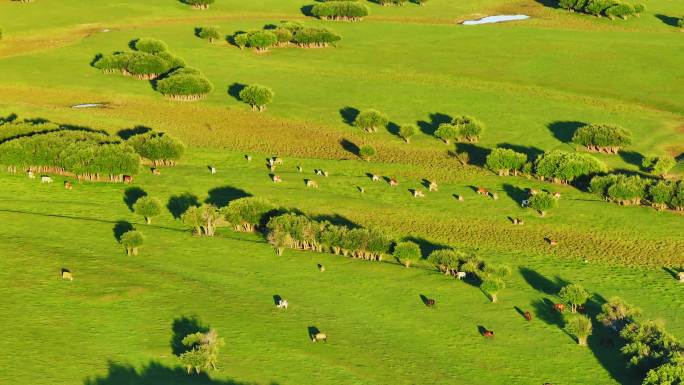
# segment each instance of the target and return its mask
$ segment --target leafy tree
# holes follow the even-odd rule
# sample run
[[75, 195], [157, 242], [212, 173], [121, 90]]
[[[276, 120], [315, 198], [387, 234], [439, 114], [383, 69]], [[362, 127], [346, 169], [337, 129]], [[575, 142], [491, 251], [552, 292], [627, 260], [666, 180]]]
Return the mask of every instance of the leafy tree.
[[527, 163], [527, 155], [523, 153], [520, 153], [510, 149], [500, 148], [494, 148], [486, 158], [486, 166], [493, 171], [497, 172], [501, 176], [508, 175], [512, 170], [515, 176], [519, 170]]
[[356, 21], [362, 19], [369, 14], [369, 10], [367, 6], [357, 1], [329, 1], [315, 4], [311, 9], [312, 15], [322, 19], [337, 20]]
[[652, 204], [656, 209], [661, 210], [665, 209], [673, 200], [674, 195], [675, 191], [675, 184], [670, 182], [663, 181], [659, 181], [658, 183], [651, 185], [648, 189], [648, 194]]
[[489, 296], [490, 300], [494, 303], [498, 302], [498, 293], [506, 287], [504, 280], [498, 277], [490, 275], [486, 275], [483, 279], [480, 288], [483, 292]]
[[647, 180], [643, 179], [637, 175], [629, 176], [621, 174], [612, 174], [604, 176], [599, 176], [592, 178], [590, 185], [590, 191], [603, 197], [607, 200], [617, 202], [624, 205], [635, 204], [640, 204], [642, 199], [646, 196], [646, 189], [649, 183]]
[[209, 40], [210, 43], [212, 43], [216, 40], [217, 40], [221, 39], [221, 35], [219, 30], [218, 27], [203, 27], [199, 29], [198, 37], [199, 37], [206, 40]]
[[240, 99], [251, 106], [253, 110], [263, 111], [266, 110], [266, 105], [270, 103], [274, 96], [274, 92], [269, 88], [264, 86], [258, 85], [250, 85], [241, 90], [239, 94]]
[[434, 135], [445, 142], [445, 144], [450, 144], [450, 141], [457, 139], [459, 135], [459, 131], [458, 127], [452, 124], [444, 123], [439, 125], [439, 126], [435, 132]]
[[193, 228], [196, 235], [214, 236], [217, 222], [221, 217], [219, 210], [214, 205], [208, 204], [204, 204], [201, 206], [193, 206], [180, 216], [183, 223]]
[[368, 109], [359, 113], [357, 117], [355, 118], [354, 125], [368, 132], [376, 132], [380, 129], [386, 128], [389, 122], [389, 120], [386, 115], [376, 110], [372, 109]]
[[428, 257], [428, 261], [434, 265], [439, 271], [444, 273], [450, 275], [457, 271], [459, 267], [460, 261], [465, 255], [450, 249], [439, 249], [441, 250], [436, 250], [430, 253]]
[[190, 374], [193, 370], [198, 374], [203, 371], [207, 371], [211, 369], [215, 370], [220, 349], [226, 344], [223, 339], [219, 337], [216, 329], [212, 329], [205, 333], [198, 332], [190, 334], [183, 338], [182, 343], [189, 349], [181, 354], [179, 358], [182, 364]]
[[201, 73], [197, 70], [188, 68], [181, 68], [172, 72], [167, 76], [157, 82], [156, 87], [157, 91], [168, 97], [173, 99], [191, 101], [203, 98], [213, 90], [213, 86], [209, 80]]
[[608, 302], [603, 304], [601, 308], [601, 312], [597, 315], [597, 320], [607, 327], [610, 327], [619, 332], [628, 324], [632, 323], [641, 314], [641, 310], [627, 303], [621, 297], [612, 297]]
[[296, 30], [293, 34], [291, 41], [295, 44], [301, 47], [325, 47], [331, 44], [333, 45], [342, 39], [342, 37], [336, 33], [326, 28], [318, 28], [304, 27]]
[[684, 348], [677, 340], [677, 339], [665, 330], [661, 324], [651, 321], [640, 323], [633, 323], [629, 324], [621, 331], [620, 335], [627, 343], [622, 347], [621, 352], [630, 357], [629, 362], [631, 366], [635, 366], [645, 371], [649, 371], [678, 358], [684, 353]]
[[544, 191], [541, 191], [535, 195], [531, 196], [528, 200], [528, 207], [538, 211], [541, 216], [545, 216], [547, 211], [557, 206], [557, 199], [550, 194]]
[[211, 6], [210, 5], [214, 3], [214, 0], [182, 0], [180, 1], [193, 7], [193, 8], [198, 9], [207, 9]]
[[454, 125], [458, 131], [459, 140], [466, 140], [470, 142], [477, 142], [485, 128], [483, 123], [470, 116], [464, 115], [455, 117], [452, 121], [452, 125]]
[[406, 267], [410, 267], [414, 263], [420, 260], [422, 256], [420, 248], [416, 243], [409, 241], [400, 242], [395, 245], [393, 255], [396, 259]]
[[617, 153], [619, 149], [631, 143], [631, 133], [627, 130], [619, 126], [603, 124], [589, 124], [581, 127], [574, 133], [572, 141], [577, 144], [582, 145], [593, 151], [603, 151], [611, 153]]
[[134, 46], [137, 51], [139, 51], [151, 54], [157, 54], [168, 51], [168, 45], [164, 42], [160, 40], [152, 38], [140, 38], [134, 42]]
[[120, 243], [124, 246], [129, 256], [137, 256], [139, 247], [143, 245], [144, 242], [144, 238], [141, 232], [133, 230], [130, 230], [123, 234], [120, 239]]
[[158, 216], [161, 212], [162, 206], [158, 199], [147, 196], [143, 196], [136, 201], [133, 206], [133, 209], [135, 213], [145, 218], [147, 224], [152, 224], [152, 218]]
[[255, 48], [258, 51], [266, 51], [278, 43], [278, 38], [273, 32], [265, 30], [261, 30], [248, 33], [246, 45], [249, 47]]
[[461, 271], [471, 274], [477, 274], [483, 266], [483, 261], [475, 256], [468, 256], [460, 266]]
[[684, 16], [680, 18], [679, 19], [677, 22], [677, 26], [680, 28], [684, 28]]
[[418, 133], [418, 127], [412, 124], [408, 124], [400, 127], [399, 132], [399, 136], [403, 138], [406, 142], [406, 143], [410, 143], [410, 138], [414, 136]]
[[186, 145], [176, 138], [167, 134], [159, 132], [149, 132], [145, 134], [135, 135], [126, 141], [131, 145], [140, 156], [151, 161], [156, 165], [174, 165], [182, 156], [186, 149]]
[[376, 151], [374, 147], [370, 145], [366, 144], [367, 145], [362, 145], [359, 150], [359, 153], [360, 157], [367, 161], [371, 158], [376, 155]]
[[226, 221], [233, 226], [238, 231], [253, 232], [263, 223], [269, 213], [271, 213], [275, 210], [275, 206], [265, 199], [256, 197], [247, 197], [231, 201], [227, 206], [220, 210]]
[[553, 150], [543, 154], [535, 162], [535, 170], [536, 174], [543, 178], [550, 178], [557, 182], [571, 182], [577, 178], [605, 172], [607, 168], [605, 164], [591, 155], [582, 153], [572, 153], [559, 150]]
[[582, 314], [575, 314], [568, 317], [565, 327], [569, 334], [573, 335], [577, 340], [579, 345], [586, 346], [588, 337], [592, 334], [592, 323], [591, 319], [587, 316]]
[[667, 156], [653, 157], [646, 157], [643, 161], [642, 166], [647, 169], [652, 173], [660, 176], [665, 177], [670, 170], [676, 165], [676, 161], [672, 156], [666, 155]]
[[502, 279], [509, 277], [511, 274], [511, 270], [509, 266], [505, 265], [496, 265], [488, 263], [482, 269], [483, 275], [488, 276], [494, 277]]
[[578, 306], [584, 305], [590, 296], [589, 292], [582, 286], [578, 284], [569, 284], [561, 289], [558, 294], [561, 301], [569, 305], [572, 313], [576, 313]]
[[650, 370], [641, 385], [684, 385], [684, 364], [669, 363]]

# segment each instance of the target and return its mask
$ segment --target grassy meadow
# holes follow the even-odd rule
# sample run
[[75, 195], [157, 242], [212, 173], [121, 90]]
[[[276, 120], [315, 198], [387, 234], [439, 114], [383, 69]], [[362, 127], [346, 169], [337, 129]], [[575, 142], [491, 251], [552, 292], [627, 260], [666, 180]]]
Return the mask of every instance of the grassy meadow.
[[[677, 338], [684, 339], [684, 296], [669, 269], [684, 266], [684, 218], [680, 213], [612, 204], [579, 189], [522, 177], [500, 177], [480, 167], [489, 149], [506, 145], [533, 156], [554, 149], [575, 150], [570, 136], [581, 123], [615, 123], [633, 131], [634, 142], [618, 155], [596, 154], [613, 169], [640, 173], [643, 156], [670, 154], [678, 159], [671, 178], [684, 175], [684, 77], [684, 35], [670, 21], [684, 15], [684, 5], [670, 0], [649, 0], [641, 17], [615, 21], [562, 11], [541, 0], [430, 0], [426, 6], [383, 7], [370, 3], [371, 16], [358, 23], [320, 21], [303, 15], [301, 8], [314, 0], [219, 0], [207, 11], [196, 11], [177, 1], [36, 0], [32, 3], [0, 2], [0, 117], [19, 116], [116, 133], [141, 126], [175, 135], [189, 146], [181, 163], [154, 176], [145, 168], [132, 185], [79, 182], [66, 191], [59, 176], [52, 185], [1, 170], [0, 186], [0, 384], [34, 385], [459, 384], [641, 384], [641, 375], [628, 366], [618, 347], [608, 348], [599, 342], [609, 334], [597, 321], [588, 348], [578, 346], [551, 308], [558, 290], [567, 283], [581, 283], [593, 294], [586, 310], [593, 316], [608, 298], [618, 295], [642, 309], [646, 318], [662, 321]], [[299, 209], [320, 219], [382, 229], [395, 238], [417, 241], [424, 254], [448, 245], [512, 267], [513, 273], [495, 305], [474, 284], [445, 277], [424, 261], [409, 270], [392, 260], [378, 263], [290, 249], [278, 257], [262, 236], [223, 229], [213, 238], [194, 237], [178, 218], [187, 197], [221, 206], [243, 196], [260, 196], [282, 207]], [[205, 100], [189, 103], [166, 100], [146, 81], [102, 73], [90, 65], [96, 54], [128, 50], [128, 42], [139, 37], [156, 37], [210, 79], [215, 89]], [[194, 27], [218, 26], [224, 35], [260, 27], [288, 19], [333, 29], [344, 38], [337, 46], [324, 49], [278, 48], [263, 54], [221, 42], [211, 44], [194, 36]], [[196, 322], [216, 328], [225, 340], [217, 372], [188, 376], [173, 353], [180, 330]], [[474, 115], [487, 125], [479, 143], [446, 145], [432, 135], [440, 122], [460, 114]], [[256, 113], [234, 96], [233, 87], [257, 83], [273, 88], [276, 97], [266, 112]], [[529, 187], [563, 193], [559, 206], [544, 217], [519, 205]], [[349, 124], [355, 113], [370, 107], [385, 112], [393, 124], [383, 132], [369, 134]], [[131, 198], [141, 190], [163, 202], [166, 210], [149, 225], [131, 211]], [[527, 21], [477, 26], [457, 26], [457, 21], [502, 13], [523, 13], [533, 16]], [[138, 257], [129, 257], [117, 240], [122, 228], [141, 230], [147, 239]], [[265, 158], [277, 155], [286, 161], [278, 171], [284, 183], [271, 183]], [[422, 131], [407, 144], [397, 135], [395, 126], [416, 123]], [[422, 187], [423, 179], [439, 181], [439, 191], [414, 199], [409, 190]], [[371, 143], [379, 152], [370, 162], [360, 160], [353, 148]], [[311, 327], [328, 333], [329, 343], [312, 343], [307, 336]], [[369, 173], [399, 178], [397, 189], [368, 178]], [[472, 165], [461, 165], [450, 153], [468, 151]], [[500, 195], [496, 201], [476, 195], [481, 185]], [[274, 295], [289, 299], [290, 310], [275, 309]], [[73, 109], [79, 103], [105, 103], [105, 108]], [[60, 280], [61, 267], [74, 272], [74, 282]], [[426, 308], [419, 296], [437, 299], [436, 308]], [[483, 339], [480, 327], [497, 331], [494, 339]], [[305, 179], [317, 180], [320, 189], [306, 189]], [[510, 218], [525, 218], [525, 226], [512, 226]], [[313, 169], [330, 171], [330, 177], [316, 176]], [[525, 322], [523, 311], [531, 311], [534, 320]], [[544, 238], [558, 240], [552, 248]]]

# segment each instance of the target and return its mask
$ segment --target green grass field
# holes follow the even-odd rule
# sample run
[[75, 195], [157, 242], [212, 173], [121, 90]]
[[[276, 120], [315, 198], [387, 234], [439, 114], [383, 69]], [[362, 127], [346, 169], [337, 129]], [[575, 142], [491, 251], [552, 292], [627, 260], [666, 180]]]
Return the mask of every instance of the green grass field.
[[[593, 295], [587, 311], [594, 316], [603, 302], [616, 294], [642, 309], [645, 318], [659, 320], [678, 338], [684, 338], [684, 287], [666, 270], [684, 266], [684, 218], [679, 212], [613, 205], [579, 189], [521, 177], [500, 177], [478, 166], [484, 153], [498, 145], [512, 145], [532, 155], [554, 149], [575, 150], [569, 139], [579, 123], [602, 122], [622, 125], [634, 133], [634, 142], [619, 155], [596, 155], [614, 169], [638, 172], [642, 156], [669, 154], [679, 159], [671, 178], [684, 174], [683, 34], [669, 22], [684, 15], [684, 6], [672, 0], [650, 0], [642, 17], [614, 21], [566, 12], [533, 0], [430, 1], [426, 6], [383, 7], [369, 3], [372, 15], [358, 23], [320, 21], [302, 15], [303, 0], [219, 0], [207, 11], [196, 11], [175, 0], [118, 1], [36, 0], [32, 3], [0, 2], [0, 115], [42, 119], [112, 132], [143, 126], [173, 134], [190, 146], [178, 166], [162, 169], [160, 177], [143, 170], [132, 185], [76, 182], [72, 191], [63, 189], [61, 176], [51, 186], [18, 174], [0, 172], [0, 384], [34, 385], [425, 384], [641, 384], [641, 375], [628, 367], [618, 348], [599, 344], [609, 333], [595, 321], [588, 348], [578, 346], [550, 306], [564, 283], [582, 283]], [[185, 192], [220, 206], [246, 194], [266, 198], [275, 204], [339, 222], [378, 227], [394, 237], [416, 240], [425, 253], [449, 245], [510, 266], [514, 272], [496, 305], [491, 303], [478, 287], [443, 276], [424, 262], [408, 270], [392, 260], [379, 263], [289, 249], [279, 257], [261, 236], [221, 229], [215, 238], [197, 238], [175, 217], [173, 204], [149, 226], [126, 205], [131, 188], [139, 188], [166, 204]], [[130, 39], [152, 36], [168, 42], [170, 50], [206, 74], [215, 87], [207, 99], [192, 103], [172, 102], [154, 91], [148, 82], [102, 73], [89, 65], [96, 54], [125, 50]], [[308, 25], [330, 27], [344, 37], [337, 47], [324, 49], [279, 48], [260, 54], [221, 42], [212, 45], [192, 35], [195, 26], [219, 26], [225, 35], [284, 20], [301, 20]], [[173, 354], [174, 322], [195, 316], [226, 339], [216, 372], [188, 376]], [[448, 147], [431, 135], [443, 116], [474, 115], [488, 125], [480, 143]], [[422, 130], [408, 145], [391, 130], [369, 135], [350, 125], [344, 110], [379, 108], [396, 124], [417, 123]], [[265, 113], [255, 113], [227, 92], [231, 85], [259, 83], [271, 87], [277, 95]], [[527, 188], [562, 192], [561, 204], [544, 218], [519, 206]], [[129, 257], [115, 238], [118, 231], [128, 224], [143, 232], [147, 239], [138, 257]], [[456, 21], [501, 13], [525, 13], [533, 18], [521, 22], [465, 27]], [[285, 159], [281, 184], [271, 183], [264, 159], [276, 155]], [[367, 163], [349, 151], [346, 142], [375, 145], [379, 155]], [[420, 200], [410, 196], [424, 178], [438, 180], [441, 189]], [[313, 343], [307, 338], [310, 326], [328, 333], [329, 343]], [[397, 189], [369, 179], [367, 172], [400, 179]], [[454, 150], [470, 152], [474, 165], [463, 166], [448, 154]], [[479, 197], [472, 187], [485, 186], [501, 196], [497, 201]], [[273, 306], [276, 294], [290, 300], [290, 309], [280, 311]], [[72, 104], [106, 103], [108, 108], [72, 109]], [[74, 272], [73, 283], [60, 280], [61, 267]], [[483, 339], [479, 326], [497, 331], [494, 340]], [[424, 307], [420, 294], [437, 300], [436, 308]], [[304, 179], [316, 179], [320, 189], [306, 189]], [[509, 217], [525, 218], [525, 226], [512, 226]], [[329, 170], [329, 178], [314, 176], [313, 169]], [[520, 312], [532, 311], [534, 321], [526, 322]], [[558, 239], [558, 246], [550, 247], [544, 238]], [[211, 175], [206, 166], [215, 164], [219, 173]]]

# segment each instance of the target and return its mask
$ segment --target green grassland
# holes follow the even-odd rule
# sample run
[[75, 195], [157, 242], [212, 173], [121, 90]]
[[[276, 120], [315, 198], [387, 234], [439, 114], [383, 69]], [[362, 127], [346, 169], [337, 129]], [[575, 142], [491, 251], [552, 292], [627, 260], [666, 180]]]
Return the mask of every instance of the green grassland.
[[[661, 320], [679, 339], [684, 338], [682, 287], [664, 268], [684, 265], [684, 221], [680, 213], [611, 204], [578, 189], [520, 177], [499, 177], [477, 166], [488, 149], [508, 143], [532, 154], [553, 149], [575, 150], [569, 139], [577, 123], [602, 122], [619, 124], [633, 131], [634, 143], [621, 155], [596, 155], [613, 168], [638, 171], [641, 156], [684, 153], [683, 33], [661, 20], [684, 15], [682, 4], [668, 0], [650, 0], [642, 17], [619, 22], [568, 13], [532, 0], [430, 1], [427, 6], [381, 7], [370, 3], [372, 15], [360, 23], [324, 22], [303, 16], [299, 8], [313, 2], [289, 0], [220, 0], [207, 11], [197, 11], [173, 0], [120, 1], [38, 0], [31, 4], [0, 2], [0, 117], [11, 114], [111, 132], [143, 125], [175, 135], [190, 146], [181, 164], [154, 177], [145, 170], [131, 186], [77, 182], [71, 192], [61, 187], [62, 177], [49, 186], [19, 174], [0, 173], [0, 368], [0, 383], [110, 385], [351, 384], [640, 384], [639, 374], [628, 368], [618, 349], [599, 346], [607, 332], [597, 323], [587, 349], [577, 346], [549, 305], [564, 282], [579, 282], [595, 295], [587, 308], [594, 315], [602, 302], [615, 294], [642, 308], [647, 318]], [[323, 218], [382, 228], [396, 239], [410, 238], [420, 242], [424, 253], [447, 244], [511, 266], [514, 273], [498, 304], [491, 304], [478, 287], [443, 276], [423, 262], [414, 268], [290, 250], [278, 257], [261, 236], [221, 229], [215, 238], [196, 238], [167, 210], [150, 226], [130, 211], [124, 198], [133, 186], [166, 203], [184, 192], [221, 206], [246, 193]], [[152, 36], [168, 42], [170, 50], [207, 75], [216, 88], [207, 99], [192, 104], [166, 100], [145, 81], [102, 73], [88, 65], [96, 54], [125, 50], [130, 39]], [[324, 49], [279, 48], [260, 54], [221, 42], [212, 45], [192, 35], [195, 26], [219, 26], [225, 35], [288, 19], [331, 28], [344, 37], [337, 47]], [[174, 318], [194, 315], [219, 331], [226, 341], [216, 373], [188, 377], [171, 351]], [[391, 130], [369, 135], [345, 122], [343, 108], [384, 110], [395, 124], [418, 123], [423, 131], [407, 145]], [[440, 118], [461, 114], [475, 115], [488, 126], [479, 144], [447, 146], [430, 135]], [[230, 85], [259, 83], [271, 87], [277, 95], [267, 111], [258, 115], [228, 93]], [[529, 187], [562, 192], [560, 206], [543, 218], [519, 205]], [[143, 232], [147, 238], [139, 257], [127, 257], [114, 234], [125, 221]], [[530, 14], [529, 21], [474, 27], [458, 26], [455, 21], [503, 12]], [[285, 159], [281, 184], [271, 183], [264, 159], [275, 154]], [[375, 145], [379, 156], [366, 163], [348, 150], [346, 143]], [[410, 196], [424, 178], [438, 180], [441, 189], [420, 200]], [[313, 344], [306, 336], [310, 325], [328, 333], [328, 344]], [[455, 149], [469, 151], [476, 165], [464, 167], [448, 154]], [[399, 178], [398, 188], [369, 180], [367, 172]], [[485, 186], [500, 195], [497, 202], [477, 196], [472, 187]], [[286, 297], [292, 306], [286, 311], [275, 310], [273, 295]], [[107, 108], [76, 110], [71, 105], [92, 102], [107, 103]], [[73, 270], [76, 280], [68, 283], [59, 279], [60, 267]], [[496, 331], [496, 339], [486, 341], [478, 332], [479, 325]], [[420, 294], [437, 299], [436, 309], [424, 307]], [[515, 308], [532, 311], [535, 320], [527, 323]], [[508, 216], [525, 218], [525, 226], [512, 226]], [[306, 189], [304, 179], [316, 179], [320, 189]], [[313, 175], [318, 167], [331, 172], [328, 178]], [[682, 157], [672, 176], [684, 174]], [[219, 173], [211, 176], [206, 166], [215, 164]], [[315, 264], [324, 263], [328, 271], [320, 273]], [[546, 237], [559, 241], [555, 248], [548, 245]]]

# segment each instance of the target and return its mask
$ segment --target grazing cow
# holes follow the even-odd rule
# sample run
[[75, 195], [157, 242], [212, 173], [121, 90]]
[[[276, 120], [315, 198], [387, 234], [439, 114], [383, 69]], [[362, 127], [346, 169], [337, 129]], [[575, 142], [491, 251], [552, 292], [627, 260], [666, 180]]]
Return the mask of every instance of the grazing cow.
[[484, 330], [482, 333], [483, 336], [486, 337], [493, 338], [494, 336], [494, 331], [488, 330]]
[[283, 165], [283, 163], [284, 163], [282, 159], [277, 157], [273, 157], [275, 158], [272, 158], [273, 164], [278, 165]]
[[374, 181], [375, 182], [376, 181], [380, 181], [380, 176], [376, 175], [377, 174], [372, 174], [371, 178], [373, 182]]
[[272, 179], [274, 183], [278, 183], [282, 182], [282, 181], [281, 177], [277, 175], [273, 175], [272, 178]]
[[554, 310], [555, 310], [561, 313], [564, 312], [565, 308], [565, 305], [561, 303], [555, 303], [553, 306]]
[[465, 273], [467, 272], [458, 271], [460, 272], [456, 272], [456, 278], [460, 280], [465, 279], [467, 274]]
[[679, 282], [684, 282], [684, 272], [680, 272], [677, 274]]
[[319, 187], [316, 181], [311, 180], [307, 180], [306, 182], [306, 186], [312, 188], [317, 188]]
[[524, 220], [521, 218], [517, 218], [517, 224], [520, 225], [524, 225]]
[[30, 171], [28, 171], [27, 174], [28, 178], [31, 179], [35, 179], [35, 175], [34, 172]]
[[64, 184], [65, 189], [70, 190], [74, 189], [73, 188], [73, 186], [71, 182], [67, 181], [65, 181]]
[[319, 332], [311, 336], [312, 341], [315, 342], [322, 341], [327, 343], [327, 335], [324, 333]]
[[486, 188], [480, 187], [477, 189], [477, 193], [480, 195], [485, 196], [489, 196], [489, 192]]
[[554, 192], [553, 194], [553, 198], [558, 200], [559, 199], [561, 198], [561, 193], [558, 192]]
[[557, 246], [558, 242], [555, 240], [549, 239], [549, 242], [550, 246]]
[[74, 281], [72, 280], [74, 279], [72, 274], [69, 270], [65, 269], [62, 269], [61, 275], [62, 279], [70, 281]]
[[288, 309], [289, 304], [287, 300], [283, 299], [281, 299], [277, 302], [279, 303], [276, 305], [278, 309]]
[[498, 200], [498, 194], [496, 193], [492, 193], [490, 194], [493, 200]]
[[153, 175], [158, 175], [156, 176], [160, 175], [160, 170], [157, 168], [151, 168], [151, 171]]
[[523, 208], [527, 208], [529, 204], [529, 200], [522, 200], [521, 205]]
[[413, 190], [413, 196], [417, 198], [421, 198], [425, 197], [423, 191], [419, 190]]
[[391, 187], [395, 187], [398, 186], [398, 182], [397, 179], [394, 178], [390, 178], [389, 183]]
[[529, 311], [525, 311], [523, 315], [524, 317], [527, 321], [531, 321], [532, 320], [532, 316], [530, 312]]
[[128, 175], [124, 175], [123, 178], [123, 182], [127, 184], [129, 184], [133, 181], [133, 177]]
[[464, 201], [464, 197], [461, 195], [457, 195], [457, 199], [459, 202], [463, 202]]
[[53, 179], [51, 177], [43, 175], [42, 177], [41, 175], [41, 183], [53, 183]]
[[252, 156], [250, 155], [245, 155], [245, 159], [249, 162], [253, 161], [252, 160]]
[[433, 181], [429, 183], [429, 187], [428, 188], [430, 192], [437, 191], [438, 191], [438, 186], [436, 182]]
[[210, 171], [212, 175], [215, 174], [216, 174], [216, 168], [212, 166], [210, 166]]
[[319, 169], [316, 169], [315, 172], [316, 175], [321, 176], [323, 175], [323, 171]]
[[428, 298], [426, 301], [426, 306], [431, 308], [435, 306], [436, 302], [434, 299], [432, 299]]
[[358, 189], [360, 193], [363, 193], [361, 194], [365, 193], [365, 188], [363, 187], [357, 186]]
[[321, 264], [318, 264], [319, 271], [321, 272], [325, 272], [326, 270], [325, 266]]

